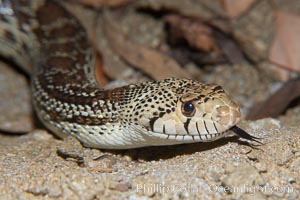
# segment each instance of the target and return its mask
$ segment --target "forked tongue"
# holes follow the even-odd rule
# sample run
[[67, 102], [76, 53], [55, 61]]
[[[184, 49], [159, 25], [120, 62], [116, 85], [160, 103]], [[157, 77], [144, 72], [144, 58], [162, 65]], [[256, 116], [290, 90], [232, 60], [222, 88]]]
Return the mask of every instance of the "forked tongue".
[[256, 137], [249, 134], [245, 131], [237, 126], [233, 126], [233, 127], [229, 129], [232, 130], [234, 133], [242, 138], [249, 140], [254, 141], [258, 143], [263, 144], [263, 143], [259, 141], [261, 138]]

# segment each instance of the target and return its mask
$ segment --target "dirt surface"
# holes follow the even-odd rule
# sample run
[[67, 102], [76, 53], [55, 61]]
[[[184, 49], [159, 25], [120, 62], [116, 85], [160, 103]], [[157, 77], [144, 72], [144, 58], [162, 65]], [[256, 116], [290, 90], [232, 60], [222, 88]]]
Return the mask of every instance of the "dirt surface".
[[[158, 199], [300, 199], [300, 105], [296, 103], [276, 119], [268, 118], [255, 121], [242, 120], [238, 125], [252, 135], [262, 139], [263, 145], [237, 138], [230, 130], [227, 137], [214, 142], [160, 147], [152, 147], [128, 150], [111, 151], [86, 148], [73, 138], [69, 137], [64, 140], [59, 139], [45, 129], [32, 114], [28, 82], [19, 72], [9, 70], [7, 64], [0, 63], [1, 118], [0, 124], [4, 133], [0, 135], [0, 199], [126, 199], [135, 200]], [[265, 59], [272, 35], [271, 28], [259, 36], [257, 30], [248, 35], [257, 42], [243, 45], [252, 62], [239, 64], [220, 64], [202, 68], [191, 62], [185, 62], [184, 69], [196, 79], [205, 82], [215, 82], [223, 86], [226, 91], [240, 106], [244, 117], [251, 111], [251, 107], [265, 99], [283, 84], [271, 75], [266, 75], [266, 70], [260, 71], [257, 66], [270, 65]], [[167, 47], [160, 45], [165, 38], [164, 28], [161, 18], [149, 16], [149, 12], [134, 12], [136, 7], [151, 7], [151, 2], [155, 8], [171, 6], [175, 10], [177, 1], [145, 1], [141, 1], [126, 8], [116, 15], [126, 14], [119, 18], [120, 30], [132, 37], [133, 42], [167, 52]], [[112, 79], [136, 82], [150, 79], [151, 75], [145, 75], [143, 71], [128, 65], [129, 61], [125, 61], [113, 53], [107, 41], [103, 40], [104, 34], [102, 28], [103, 20], [94, 10], [75, 5], [67, 5], [80, 18], [90, 33], [95, 31], [96, 45], [104, 58], [111, 57], [105, 61], [105, 72]], [[268, 12], [269, 7], [263, 3], [255, 3], [251, 10], [251, 14], [245, 15], [239, 20], [235, 20], [233, 25], [238, 27], [237, 36], [248, 30], [241, 24], [255, 17], [254, 8], [259, 7], [260, 12]], [[184, 5], [180, 5], [181, 12], [197, 16], [202, 7], [197, 4], [188, 10], [189, 0]], [[216, 7], [210, 7], [209, 11], [202, 10], [203, 17], [211, 18], [211, 10], [219, 11]], [[228, 29], [218, 21], [212, 22], [224, 31]], [[272, 24], [271, 14], [267, 14], [267, 19], [263, 22]], [[7, 132], [19, 132], [30, 132], [22, 135], [11, 134]], [[258, 63], [252, 64], [256, 60], [264, 60]], [[202, 1], [208, 6], [210, 1]], [[253, 26], [260, 26], [254, 22]], [[284, 10], [289, 10], [287, 5]]]
[[38, 130], [22, 136], [16, 136], [0, 135], [0, 168], [1, 180], [0, 185], [1, 199], [50, 199], [54, 198], [65, 199], [190, 199], [200, 198], [205, 199], [265, 199], [269, 197], [273, 199], [297, 199], [299, 195], [300, 151], [299, 126], [290, 126], [274, 119], [265, 119], [252, 122], [242, 121], [241, 126], [250, 133], [258, 137], [262, 137], [264, 145], [252, 147], [232, 135], [216, 142], [162, 147], [155, 147], [123, 151], [107, 151], [84, 148], [74, 138], [68, 138], [64, 141], [56, 139], [50, 134], [43, 130]]

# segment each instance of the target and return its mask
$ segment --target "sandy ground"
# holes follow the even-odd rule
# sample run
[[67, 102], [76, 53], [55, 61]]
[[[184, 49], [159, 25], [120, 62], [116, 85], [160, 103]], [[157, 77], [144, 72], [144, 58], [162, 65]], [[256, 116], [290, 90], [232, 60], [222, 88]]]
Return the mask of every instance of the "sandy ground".
[[242, 127], [252, 134], [263, 138], [264, 145], [252, 147], [235, 137], [229, 137], [215, 142], [163, 147], [156, 147], [123, 151], [103, 151], [84, 148], [74, 138], [69, 138], [64, 141], [56, 139], [50, 134], [42, 129], [22, 136], [14, 136], [0, 135], [0, 177], [0, 199], [102, 199], [193, 199], [197, 198], [208, 199], [295, 199], [299, 198], [300, 182], [300, 153], [299, 126], [287, 126], [274, 119], [265, 119], [254, 122], [243, 122]]

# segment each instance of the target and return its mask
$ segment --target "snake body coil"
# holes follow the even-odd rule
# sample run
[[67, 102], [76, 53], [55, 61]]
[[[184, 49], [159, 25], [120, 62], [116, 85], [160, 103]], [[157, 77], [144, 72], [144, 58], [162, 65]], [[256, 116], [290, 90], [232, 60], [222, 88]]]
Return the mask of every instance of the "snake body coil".
[[8, 57], [31, 73], [31, 85], [34, 107], [39, 118], [48, 128], [61, 137], [68, 134], [75, 137], [88, 147], [113, 149], [123, 149], [147, 146], [211, 141], [224, 136], [226, 131], [235, 125], [240, 119], [239, 107], [232, 101], [228, 97], [220, 86], [213, 84], [206, 85], [196, 81], [172, 78], [160, 81], [149, 82], [121, 87], [110, 90], [102, 90], [95, 82], [93, 52], [85, 31], [77, 20], [59, 4], [55, 1], [37, 0], [1, 0], [0, 5], [0, 52], [4, 57]]

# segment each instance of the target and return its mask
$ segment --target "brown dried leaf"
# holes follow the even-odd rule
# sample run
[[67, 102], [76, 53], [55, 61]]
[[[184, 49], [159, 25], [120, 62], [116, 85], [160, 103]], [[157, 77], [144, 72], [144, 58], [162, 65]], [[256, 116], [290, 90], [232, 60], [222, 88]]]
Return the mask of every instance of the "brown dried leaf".
[[93, 7], [99, 9], [99, 8], [108, 7], [117, 7], [122, 6], [131, 2], [135, 0], [81, 0], [80, 3], [84, 5]]
[[[240, 64], [244, 63], [245, 59], [242, 52], [236, 44], [231, 39], [221, 32], [213, 29], [209, 26], [200, 21], [199, 19], [183, 17], [173, 14], [174, 15], [169, 15], [165, 18], [167, 23], [168, 23], [170, 32], [169, 36], [172, 43], [177, 43], [177, 41], [185, 40], [190, 46], [196, 49], [206, 52], [206, 55], [203, 61], [208, 60], [212, 63], [224, 62], [225, 56], [229, 62], [236, 64]], [[191, 59], [196, 62], [195, 59]], [[197, 56], [201, 57], [200, 55]]]
[[247, 119], [251, 120], [255, 120], [268, 117], [277, 117], [285, 111], [290, 103], [294, 100], [300, 97], [300, 78], [296, 78], [298, 79], [291, 80], [285, 83], [284, 86], [268, 98], [266, 101], [259, 105], [252, 108], [250, 113], [248, 114]]
[[219, 31], [214, 31], [214, 35], [216, 42], [216, 43], [220, 49], [227, 59], [229, 61], [233, 64], [242, 64], [246, 63], [246, 60], [241, 49], [239, 47], [233, 40], [221, 32]]
[[105, 86], [108, 82], [108, 80], [104, 70], [102, 59], [102, 57], [100, 53], [100, 52], [95, 49], [94, 49], [95, 65], [94, 63], [95, 67], [94, 66], [95, 70], [95, 74], [97, 83], [101, 86]]
[[180, 15], [171, 14], [173, 15], [168, 15], [164, 18], [169, 26], [171, 40], [182, 40], [182, 39], [186, 40], [188, 44], [192, 47], [206, 52], [217, 51], [218, 51], [218, 48], [212, 35], [212, 31], [210, 27], [206, 25], [199, 20], [194, 20], [189, 18], [178, 16]]
[[220, 3], [227, 14], [227, 16], [231, 18], [235, 18], [240, 16], [246, 11], [250, 8], [250, 6], [256, 1], [254, 0], [219, 0], [220, 2]]
[[96, 31], [92, 31], [90, 35], [90, 39], [94, 50], [94, 63], [95, 75], [97, 83], [101, 86], [103, 86], [107, 84], [108, 82], [107, 75], [106, 77], [105, 72], [103, 64], [103, 60], [102, 55], [98, 49], [96, 43], [97, 45], [96, 34], [95, 36]]
[[300, 72], [300, 42], [299, 38], [300, 28], [300, 16], [298, 15], [282, 12], [276, 11], [276, 35], [270, 50], [269, 55], [269, 60], [274, 63], [283, 67], [289, 70], [296, 71]]
[[136, 4], [138, 8], [142, 9], [151, 10], [157, 12], [163, 12], [170, 11], [173, 13], [177, 13], [183, 16], [191, 17], [200, 18], [206, 21], [213, 20], [214, 20], [219, 16], [225, 16], [224, 12], [220, 5], [218, 1], [206, 0], [184, 0], [180, 1], [176, 0], [150, 0], [152, 1], [146, 0], [148, 1], [137, 1]]
[[157, 51], [153, 49], [137, 44], [133, 42], [119, 31], [116, 27], [118, 27], [116, 23], [108, 16], [105, 16], [104, 21], [105, 21], [104, 26], [105, 32], [112, 49], [116, 52], [125, 60], [130, 64], [137, 68], [141, 70], [150, 76], [155, 79], [162, 79], [170, 77], [191, 78], [191, 75], [187, 73], [184, 69], [181, 68], [177, 62], [168, 56]]

